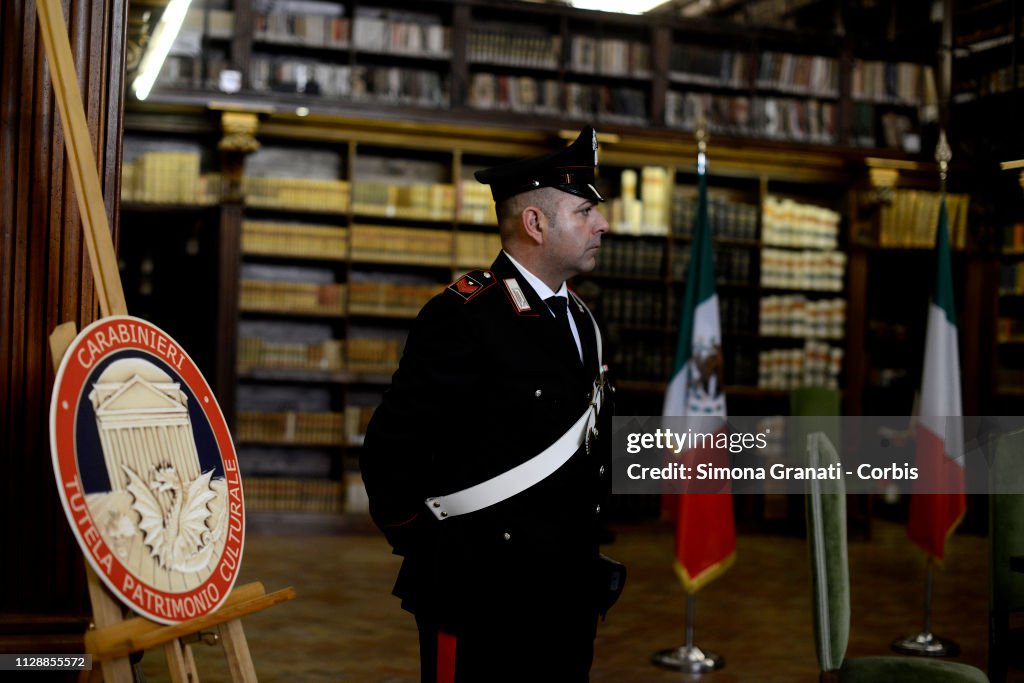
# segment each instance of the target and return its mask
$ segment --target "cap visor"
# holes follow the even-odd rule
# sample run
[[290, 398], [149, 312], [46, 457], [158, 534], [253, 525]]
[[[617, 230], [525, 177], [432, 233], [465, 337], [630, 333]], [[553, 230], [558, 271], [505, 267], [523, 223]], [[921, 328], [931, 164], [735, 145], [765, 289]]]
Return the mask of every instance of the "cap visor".
[[571, 185], [555, 185], [556, 188], [565, 192], [591, 200], [595, 202], [604, 202], [604, 199], [591, 184], [573, 184]]

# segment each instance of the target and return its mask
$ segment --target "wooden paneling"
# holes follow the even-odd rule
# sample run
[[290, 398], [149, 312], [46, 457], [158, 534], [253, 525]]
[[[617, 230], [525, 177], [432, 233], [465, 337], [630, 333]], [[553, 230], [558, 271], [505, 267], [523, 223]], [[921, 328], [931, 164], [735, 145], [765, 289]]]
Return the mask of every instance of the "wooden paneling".
[[[97, 317], [97, 306], [58, 115], [32, 0], [1, 2], [0, 110], [3, 124], [0, 140], [0, 514], [4, 525], [5, 557], [18, 560], [3, 562], [0, 620], [6, 624], [0, 636], [0, 647], [17, 641], [17, 635], [43, 629], [56, 633], [80, 629], [82, 623], [69, 618], [88, 612], [81, 557], [61, 508], [53, 476], [49, 446], [49, 401], [54, 378], [46, 338], [58, 323], [74, 321], [82, 328]], [[115, 238], [121, 143], [126, 0], [76, 0], [63, 2], [93, 147], [97, 154], [107, 210]]]

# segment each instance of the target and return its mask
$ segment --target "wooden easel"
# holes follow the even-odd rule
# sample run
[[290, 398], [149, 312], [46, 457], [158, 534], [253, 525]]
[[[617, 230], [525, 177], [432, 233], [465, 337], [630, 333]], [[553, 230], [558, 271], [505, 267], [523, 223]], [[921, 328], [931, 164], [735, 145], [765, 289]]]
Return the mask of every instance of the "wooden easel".
[[[267, 595], [261, 583], [255, 582], [235, 588], [221, 607], [213, 613], [172, 626], [163, 625], [142, 617], [125, 618], [123, 608], [86, 562], [87, 581], [95, 628], [85, 635], [85, 650], [99, 663], [104, 681], [130, 683], [133, 679], [128, 657], [133, 653], [163, 645], [172, 681], [176, 683], [195, 683], [199, 681], [190, 647], [180, 639], [217, 627], [227, 658], [233, 681], [257, 681], [255, 671], [240, 619], [247, 615], [295, 597], [295, 590], [290, 587]], [[103, 199], [62, 10], [59, 0], [37, 0], [36, 7], [61, 120], [89, 256], [102, 316], [127, 315], [127, 310]], [[50, 336], [50, 346], [54, 368], [58, 367], [67, 349], [77, 334], [75, 322], [59, 325]]]

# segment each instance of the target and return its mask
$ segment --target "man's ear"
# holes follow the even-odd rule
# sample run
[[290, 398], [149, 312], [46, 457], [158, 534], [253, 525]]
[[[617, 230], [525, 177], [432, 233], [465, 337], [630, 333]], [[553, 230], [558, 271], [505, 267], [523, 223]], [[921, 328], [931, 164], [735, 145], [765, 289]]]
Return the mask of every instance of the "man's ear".
[[543, 244], [544, 239], [547, 228], [547, 218], [540, 208], [533, 206], [528, 206], [523, 211], [521, 215], [522, 222], [527, 236], [531, 240], [538, 244]]

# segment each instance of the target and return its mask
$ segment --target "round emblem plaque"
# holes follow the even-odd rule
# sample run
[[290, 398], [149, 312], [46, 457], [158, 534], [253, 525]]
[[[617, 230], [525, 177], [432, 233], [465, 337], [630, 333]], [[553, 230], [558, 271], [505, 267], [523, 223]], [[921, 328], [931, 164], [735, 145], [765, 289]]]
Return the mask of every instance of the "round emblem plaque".
[[151, 619], [169, 625], [214, 612], [226, 599], [238, 575], [243, 550], [245, 524], [241, 480], [235, 451], [225, 419], [207, 382], [185, 350], [168, 335], [147, 321], [128, 316], [112, 316], [95, 321], [79, 334], [68, 349], [57, 372], [50, 410], [51, 453], [56, 481], [67, 517], [87, 561], [106, 585], [126, 606]]

